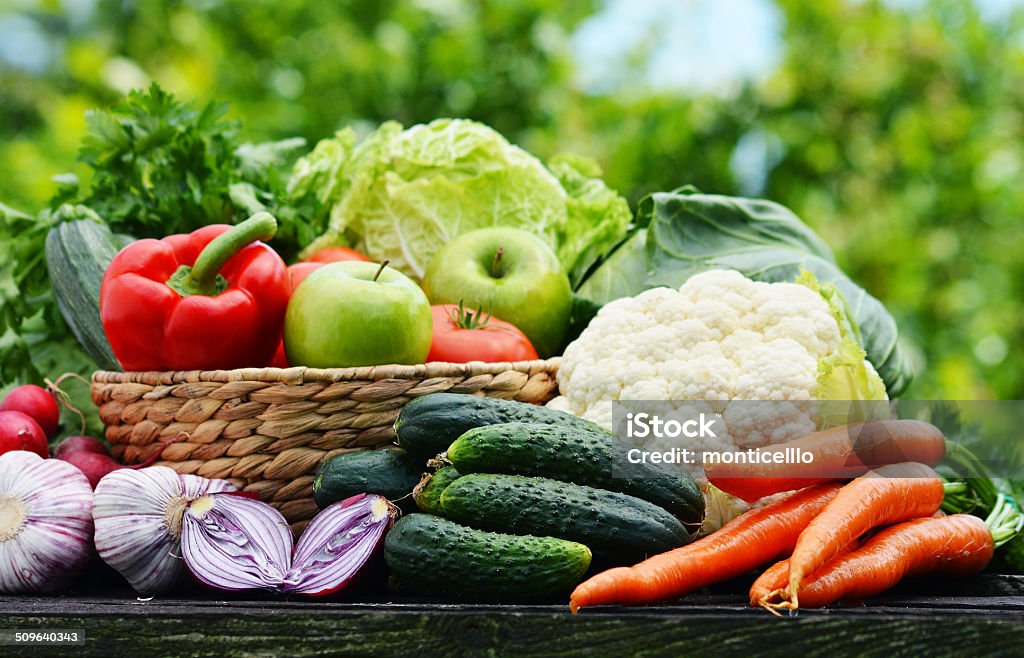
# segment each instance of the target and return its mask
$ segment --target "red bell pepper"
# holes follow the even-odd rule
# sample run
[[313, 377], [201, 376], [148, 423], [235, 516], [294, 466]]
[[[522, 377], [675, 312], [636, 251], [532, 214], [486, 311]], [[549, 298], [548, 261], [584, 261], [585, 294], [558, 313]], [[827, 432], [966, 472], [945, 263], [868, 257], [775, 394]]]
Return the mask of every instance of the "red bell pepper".
[[236, 226], [210, 225], [189, 234], [173, 235], [160, 240], [143, 239], [126, 246], [114, 259], [104, 274], [100, 298], [101, 318], [107, 337], [121, 366], [128, 371], [161, 370], [207, 370], [267, 366], [280, 343], [283, 321], [291, 290], [285, 263], [271, 248], [257, 240], [268, 240], [276, 234], [277, 222], [269, 213], [259, 213]]

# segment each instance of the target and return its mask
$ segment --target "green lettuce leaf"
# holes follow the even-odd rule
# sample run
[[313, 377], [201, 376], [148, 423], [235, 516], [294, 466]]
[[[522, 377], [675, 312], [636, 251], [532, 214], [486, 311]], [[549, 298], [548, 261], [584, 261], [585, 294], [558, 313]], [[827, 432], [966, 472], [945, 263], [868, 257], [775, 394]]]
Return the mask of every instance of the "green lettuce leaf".
[[680, 287], [691, 275], [711, 269], [734, 269], [753, 279], [770, 282], [795, 281], [805, 270], [841, 299], [851, 323], [847, 329], [854, 341], [862, 347], [884, 382], [890, 396], [897, 397], [908, 387], [913, 375], [909, 360], [899, 344], [896, 323], [882, 304], [845, 275], [836, 263], [829, 247], [789, 209], [769, 201], [701, 194], [692, 189], [683, 189], [668, 193], [657, 193], [644, 199], [638, 210], [637, 224], [642, 227], [591, 274], [577, 291], [581, 296], [599, 305], [658, 286]]
[[328, 231], [308, 247], [305, 253], [336, 244], [351, 244], [374, 259], [389, 259], [392, 266], [420, 279], [433, 256], [444, 243], [470, 230], [498, 225], [520, 228], [541, 237], [555, 250], [569, 275], [578, 281], [601, 255], [623, 238], [631, 221], [627, 203], [601, 181], [595, 163], [567, 155], [554, 159], [550, 171], [543, 163], [483, 124], [466, 120], [443, 119], [404, 130], [396, 122], [387, 122], [360, 142], [352, 129], [342, 130], [331, 139], [321, 141], [311, 153], [295, 164], [288, 192], [294, 201], [313, 194], [328, 218]]
[[602, 172], [597, 163], [589, 159], [569, 154], [558, 154], [548, 163], [548, 167], [555, 175], [565, 190], [568, 197], [566, 201], [568, 214], [566, 228], [558, 236], [558, 256], [569, 273], [571, 282], [574, 287], [578, 285], [592, 265], [623, 238], [632, 220], [632, 213], [625, 199], [607, 186], [601, 178]]
[[[840, 407], [846, 405], [853, 407], [852, 401], [879, 401], [888, 399], [885, 385], [877, 373], [866, 360], [866, 353], [861, 344], [861, 338], [850, 308], [842, 294], [834, 284], [819, 282], [812, 272], [802, 270], [795, 282], [817, 292], [827, 304], [840, 330], [841, 342], [836, 351], [818, 363], [818, 400], [838, 401]], [[841, 424], [863, 419], [854, 409]]]

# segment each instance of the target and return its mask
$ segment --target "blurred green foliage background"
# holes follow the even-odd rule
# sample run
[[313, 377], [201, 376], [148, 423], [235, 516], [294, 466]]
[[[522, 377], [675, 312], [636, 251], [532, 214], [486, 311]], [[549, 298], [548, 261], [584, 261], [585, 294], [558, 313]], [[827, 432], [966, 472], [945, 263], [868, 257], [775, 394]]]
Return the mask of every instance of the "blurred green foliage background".
[[[659, 74], [708, 64], [664, 48], [673, 33], [657, 28], [664, 1], [646, 8], [655, 25], [623, 48], [617, 32], [595, 33], [595, 16], [630, 3], [544, 0], [133, 0], [7, 0], [0, 12], [0, 202], [34, 213], [57, 189], [50, 177], [68, 171], [86, 174], [74, 161], [88, 107], [111, 105], [125, 92], [154, 80], [184, 99], [228, 101], [252, 141], [300, 135], [313, 142], [348, 124], [366, 132], [387, 118], [410, 124], [444, 116], [463, 116], [485, 121], [542, 158], [564, 149], [595, 157], [611, 183], [634, 203], [646, 193], [692, 183], [707, 192], [764, 196], [788, 205], [831, 242], [847, 272], [890, 307], [915, 355], [918, 377], [907, 398], [1024, 398], [1024, 12], [1011, 6], [994, 16], [968, 1], [781, 0], [764, 4], [777, 21], [780, 46], [765, 74], [700, 85], [657, 84]], [[588, 65], [573, 44], [586, 29], [591, 50], [617, 52], [614, 75]], [[683, 20], [700, 2], [678, 2], [663, 22]], [[719, 25], [727, 48], [742, 46], [746, 37]]]

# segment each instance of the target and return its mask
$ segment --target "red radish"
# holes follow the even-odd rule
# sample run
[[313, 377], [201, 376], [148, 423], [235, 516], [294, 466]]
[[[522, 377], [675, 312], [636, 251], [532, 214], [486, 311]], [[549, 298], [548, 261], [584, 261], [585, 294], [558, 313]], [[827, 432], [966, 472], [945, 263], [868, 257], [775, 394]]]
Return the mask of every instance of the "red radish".
[[65, 450], [56, 457], [75, 466], [85, 475], [93, 489], [103, 477], [114, 471], [123, 469], [138, 470], [152, 465], [162, 454], [165, 448], [176, 441], [170, 441], [162, 445], [158, 451], [142, 463], [133, 465], [125, 465], [115, 460], [105, 448], [103, 452], [97, 452], [93, 451], [97, 444], [102, 445], [99, 441], [90, 437], [70, 437], [76, 439], [85, 439], [82, 441], [78, 441], [79, 445], [92, 447], [93, 449], [80, 448], [76, 450], [72, 449]]
[[49, 456], [48, 442], [44, 431], [34, 419], [28, 415], [19, 411], [9, 410], [0, 412], [0, 454], [17, 450], [22, 450], [32, 452], [44, 458]]
[[15, 388], [8, 393], [0, 404], [0, 411], [18, 411], [27, 415], [34, 419], [47, 437], [52, 438], [56, 433], [59, 422], [60, 411], [56, 399], [45, 389], [35, 385], [27, 384]]
[[73, 453], [91, 453], [103, 455], [110, 457], [112, 456], [107, 446], [99, 440], [92, 437], [84, 436], [71, 436], [61, 441], [56, 447], [54, 451], [53, 456], [58, 459], [64, 459], [69, 455]]
[[119, 463], [110, 456], [92, 452], [83, 452], [85, 451], [61, 455], [60, 459], [71, 464], [79, 469], [87, 478], [93, 490], [102, 478], [113, 471], [129, 467]]

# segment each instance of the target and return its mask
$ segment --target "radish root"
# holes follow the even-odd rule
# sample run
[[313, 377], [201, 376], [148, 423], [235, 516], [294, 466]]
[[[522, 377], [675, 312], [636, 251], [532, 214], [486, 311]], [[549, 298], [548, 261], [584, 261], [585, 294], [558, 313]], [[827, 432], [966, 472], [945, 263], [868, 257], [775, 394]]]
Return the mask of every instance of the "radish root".
[[81, 422], [81, 434], [85, 435], [86, 427], [86, 420], [83, 412], [74, 406], [71, 402], [70, 395], [65, 391], [60, 388], [60, 384], [66, 379], [70, 377], [78, 380], [87, 385], [90, 383], [83, 377], [76, 373], [70, 372], [62, 374], [55, 382], [48, 379], [43, 380], [47, 385], [47, 389], [60, 405], [75, 413], [79, 418]]

